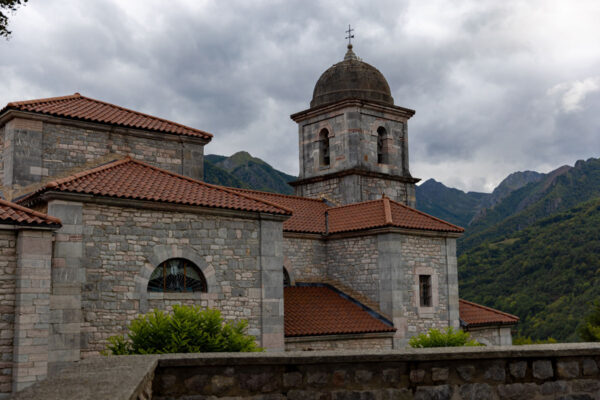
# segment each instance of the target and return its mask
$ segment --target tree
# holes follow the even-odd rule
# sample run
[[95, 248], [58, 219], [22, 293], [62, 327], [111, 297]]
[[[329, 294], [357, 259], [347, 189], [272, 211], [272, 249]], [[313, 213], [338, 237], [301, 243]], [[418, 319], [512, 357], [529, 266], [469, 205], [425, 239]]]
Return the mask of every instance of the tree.
[[600, 300], [594, 303], [592, 307], [592, 311], [588, 314], [582, 324], [579, 326], [578, 331], [579, 336], [583, 341], [588, 342], [600, 342]]
[[232, 322], [225, 323], [218, 310], [210, 309], [203, 310], [198, 306], [183, 306], [175, 305], [171, 315], [157, 309], [145, 315], [141, 315], [131, 322], [127, 339], [123, 335], [113, 336], [108, 339], [109, 343], [104, 353], [108, 355], [147, 354], [182, 353], [217, 352], [247, 352], [262, 351], [262, 349], [256, 346], [254, 336], [246, 335], [247, 321], [243, 320], [236, 323]]
[[0, 37], [3, 36], [7, 39], [9, 38], [12, 32], [7, 29], [8, 23], [8, 13], [14, 13], [19, 6], [23, 5], [29, 1], [27, 0], [0, 0]]

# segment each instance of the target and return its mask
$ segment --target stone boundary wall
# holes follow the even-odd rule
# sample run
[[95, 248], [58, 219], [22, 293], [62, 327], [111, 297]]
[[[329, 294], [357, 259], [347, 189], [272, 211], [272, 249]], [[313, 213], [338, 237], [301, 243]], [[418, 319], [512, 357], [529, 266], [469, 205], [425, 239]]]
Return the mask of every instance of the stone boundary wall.
[[12, 398], [17, 399], [42, 398], [46, 400], [69, 399], [73, 398], [134, 400], [148, 398], [148, 381], [153, 378], [151, 398], [155, 400], [178, 399], [318, 399], [331, 400], [354, 399], [362, 400], [413, 399], [459, 400], [464, 399], [552, 399], [573, 400], [600, 399], [600, 343], [579, 343], [504, 347], [415, 349], [382, 352], [254, 353], [179, 354], [155, 356], [132, 356], [97, 358], [79, 362], [58, 375], [24, 390]]

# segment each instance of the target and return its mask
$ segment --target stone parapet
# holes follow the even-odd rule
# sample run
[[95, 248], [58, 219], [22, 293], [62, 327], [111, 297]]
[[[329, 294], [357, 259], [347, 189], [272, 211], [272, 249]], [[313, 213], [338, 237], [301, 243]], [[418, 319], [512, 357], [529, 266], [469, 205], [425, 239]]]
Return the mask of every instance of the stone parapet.
[[156, 400], [175, 399], [332, 399], [437, 399], [441, 400], [484, 399], [500, 400], [509, 399], [598, 399], [600, 388], [600, 343], [579, 343], [573, 344], [514, 346], [508, 347], [408, 349], [399, 351], [367, 352], [361, 351], [327, 352], [177, 354], [156, 356], [132, 356], [99, 358], [78, 363], [69, 369], [14, 396], [15, 400], [38, 398], [49, 400], [83, 398], [91, 400], [108, 399], [136, 400], [148, 397], [148, 382], [153, 377], [151, 398]]

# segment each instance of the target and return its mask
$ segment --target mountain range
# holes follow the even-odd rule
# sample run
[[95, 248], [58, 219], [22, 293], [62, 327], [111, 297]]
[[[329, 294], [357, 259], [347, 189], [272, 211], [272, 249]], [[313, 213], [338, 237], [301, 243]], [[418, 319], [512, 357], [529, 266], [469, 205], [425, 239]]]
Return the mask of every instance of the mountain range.
[[218, 155], [206, 155], [204, 158], [204, 180], [209, 183], [232, 187], [243, 188], [286, 194], [293, 194], [293, 188], [287, 183], [298, 178], [277, 170], [261, 159], [252, 156], [246, 152], [242, 151], [234, 154], [229, 157]]
[[461, 297], [517, 315], [522, 319], [517, 326], [517, 334], [537, 339], [554, 338], [560, 341], [578, 341], [576, 330], [593, 303], [600, 299], [600, 159], [578, 160], [574, 166], [562, 166], [548, 173], [528, 171], [512, 173], [490, 194], [463, 192], [431, 180], [417, 188], [417, 200], [418, 208], [441, 218], [445, 218], [465, 227], [465, 233], [458, 241], [458, 257], [460, 292]]

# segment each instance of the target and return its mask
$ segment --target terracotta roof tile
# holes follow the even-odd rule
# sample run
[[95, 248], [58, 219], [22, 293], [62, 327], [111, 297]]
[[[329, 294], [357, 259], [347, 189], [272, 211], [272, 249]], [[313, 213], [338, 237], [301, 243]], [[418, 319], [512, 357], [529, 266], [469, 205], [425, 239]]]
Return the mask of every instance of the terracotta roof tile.
[[284, 328], [286, 337], [321, 335], [364, 333], [387, 332], [395, 332], [395, 328], [381, 319], [375, 317], [376, 313], [365, 308], [348, 298], [343, 297], [341, 293], [328, 286], [296, 286], [284, 288]]
[[316, 233], [325, 233], [326, 228], [325, 221], [325, 213], [329, 207], [324, 201], [317, 199], [312, 199], [303, 197], [264, 192], [244, 189], [235, 189], [231, 189], [241, 193], [245, 193], [283, 206], [293, 211], [292, 217], [285, 221], [283, 225], [284, 231], [293, 232]]
[[248, 193], [255, 197], [261, 198], [283, 206], [293, 211], [293, 216], [284, 223], [284, 231], [292, 232], [325, 233], [329, 224], [329, 233], [336, 233], [369, 229], [390, 226], [412, 229], [462, 233], [464, 229], [394, 201], [386, 197], [376, 200], [335, 207], [330, 207], [322, 200], [243, 189], [235, 189], [231, 189], [243, 193]]
[[490, 325], [506, 325], [515, 324], [519, 321], [519, 317], [491, 308], [468, 301], [467, 300], [459, 299], [459, 311], [460, 319], [465, 323], [467, 327]]
[[0, 199], [0, 224], [5, 224], [27, 226], [55, 227], [57, 228], [61, 226], [61, 222], [60, 219], [32, 210], [23, 206]]
[[334, 233], [352, 231], [389, 226], [411, 229], [462, 233], [464, 229], [427, 214], [384, 197], [385, 198], [332, 208], [328, 210], [329, 218], [329, 232]]
[[81, 172], [69, 177], [50, 182], [35, 192], [19, 200], [22, 203], [29, 201], [34, 197], [48, 190], [71, 193], [78, 193], [129, 199], [153, 201], [229, 209], [261, 212], [285, 215], [291, 215], [291, 211], [282, 206], [219, 186], [209, 184], [167, 171], [127, 157], [87, 171]]
[[120, 126], [188, 136], [199, 137], [211, 140], [212, 134], [167, 120], [128, 109], [115, 105], [83, 96], [78, 93], [73, 95], [8, 103], [0, 112], [0, 114], [11, 109], [74, 119]]

